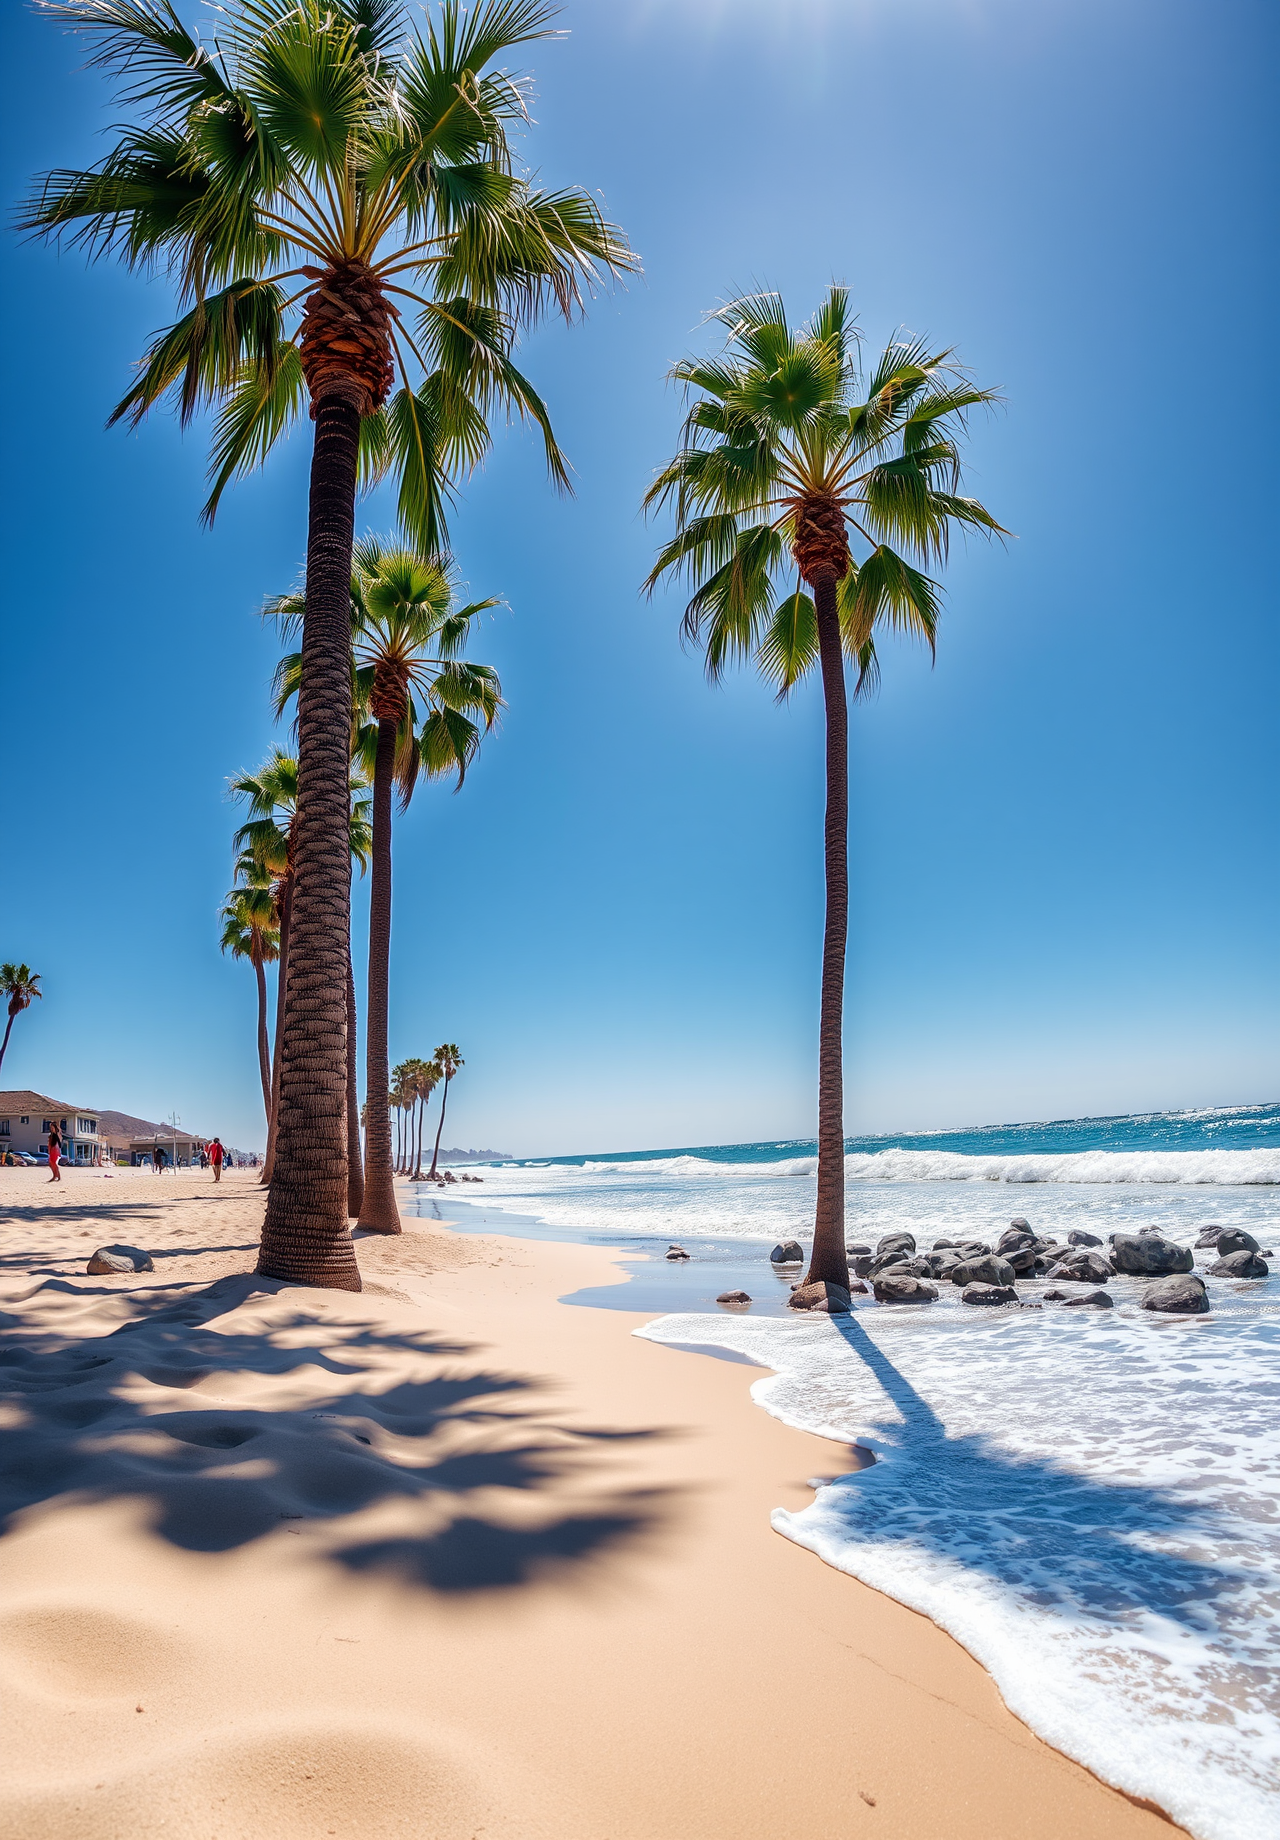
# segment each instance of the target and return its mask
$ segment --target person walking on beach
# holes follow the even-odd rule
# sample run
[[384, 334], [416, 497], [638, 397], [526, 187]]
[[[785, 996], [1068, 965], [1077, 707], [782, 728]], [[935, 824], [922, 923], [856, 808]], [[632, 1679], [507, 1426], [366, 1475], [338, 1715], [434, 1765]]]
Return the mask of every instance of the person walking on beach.
[[158, 1174], [163, 1173], [165, 1162], [165, 1153], [160, 1145], [156, 1144], [153, 1154], [153, 1164], [154, 1172]]
[[51, 1120], [48, 1136], [48, 1159], [51, 1172], [50, 1182], [61, 1182], [59, 1165], [62, 1141], [60, 1128], [56, 1120]]
[[208, 1158], [213, 1168], [215, 1185], [220, 1182], [225, 1152], [219, 1138], [215, 1136], [208, 1146]]

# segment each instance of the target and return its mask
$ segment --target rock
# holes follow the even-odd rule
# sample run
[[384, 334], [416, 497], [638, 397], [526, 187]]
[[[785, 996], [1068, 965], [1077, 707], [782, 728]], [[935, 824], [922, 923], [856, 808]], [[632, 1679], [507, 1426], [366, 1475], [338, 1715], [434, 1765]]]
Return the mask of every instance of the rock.
[[1229, 1228], [1221, 1231], [1216, 1244], [1220, 1259], [1245, 1251], [1256, 1255], [1259, 1250], [1259, 1242], [1245, 1230], [1237, 1228]]
[[895, 1267], [884, 1270], [872, 1280], [872, 1288], [877, 1301], [883, 1303], [924, 1303], [937, 1300], [938, 1294], [936, 1286], [924, 1278], [900, 1271]]
[[1033, 1247], [1036, 1243], [1035, 1236], [1026, 1228], [1014, 1225], [1004, 1231], [997, 1240], [995, 1250], [998, 1254], [1007, 1256], [1010, 1251]]
[[882, 1236], [875, 1248], [876, 1257], [880, 1258], [893, 1251], [905, 1251], [910, 1257], [917, 1252], [917, 1243], [914, 1235], [904, 1230], [898, 1230]]
[[954, 1265], [960, 1261], [957, 1252], [949, 1249], [935, 1250], [921, 1256], [912, 1264], [923, 1263], [928, 1267], [927, 1273], [921, 1274], [936, 1277], [947, 1276]]
[[1159, 1279], [1146, 1287], [1140, 1302], [1140, 1308], [1163, 1313], [1178, 1313], [1182, 1314], [1207, 1313], [1210, 1307], [1205, 1285], [1201, 1279], [1191, 1274], [1179, 1274]]
[[1001, 1306], [1018, 1302], [1017, 1291], [1011, 1286], [978, 1282], [972, 1282], [965, 1285], [961, 1293], [960, 1301], [964, 1304], [987, 1306]]
[[1010, 1228], [1029, 1231], [1029, 1223], [1024, 1217], [1015, 1217], [1010, 1223]]
[[120, 1244], [100, 1248], [94, 1251], [86, 1267], [88, 1275], [102, 1275], [126, 1272], [141, 1272], [155, 1270], [151, 1255], [144, 1250]]
[[1197, 1249], [1217, 1246], [1219, 1235], [1225, 1230], [1220, 1225], [1210, 1224], [1201, 1228], [1199, 1235], [1194, 1244]]
[[850, 1292], [843, 1287], [827, 1280], [800, 1285], [793, 1291], [789, 1299], [789, 1307], [794, 1309], [833, 1314], [849, 1312], [851, 1307]]
[[852, 1273], [861, 1278], [867, 1278], [871, 1273], [871, 1268], [875, 1261], [870, 1253], [854, 1256], [850, 1261]]
[[770, 1261], [775, 1264], [786, 1264], [803, 1262], [804, 1254], [803, 1249], [799, 1242], [794, 1240], [790, 1240], [776, 1245], [770, 1254]]
[[1074, 1248], [1056, 1262], [1048, 1274], [1052, 1282], [1071, 1281], [1097, 1285], [1108, 1283], [1113, 1275], [1112, 1264], [1100, 1254], [1088, 1248]]
[[981, 1257], [990, 1254], [992, 1249], [988, 1243], [978, 1240], [967, 1240], [961, 1243], [959, 1250], [964, 1257]]
[[1080, 1294], [1062, 1297], [1064, 1307], [1089, 1307], [1107, 1309], [1114, 1308], [1114, 1301], [1105, 1290], [1098, 1289]]
[[872, 1249], [869, 1244], [862, 1243], [846, 1245], [846, 1256], [863, 1255], [868, 1256], [872, 1254]]
[[1081, 1229], [1075, 1229], [1068, 1232], [1067, 1238], [1068, 1244], [1074, 1247], [1097, 1247], [1104, 1244], [1100, 1237]]
[[960, 1241], [948, 1238], [944, 1238], [935, 1240], [932, 1250], [939, 1251], [946, 1249], [959, 1249], [962, 1244]]
[[676, 1246], [672, 1246], [667, 1252], [665, 1256], [668, 1261], [685, 1261], [689, 1260], [691, 1255], [683, 1248]]
[[868, 1285], [856, 1277], [851, 1277], [849, 1289], [851, 1293], [862, 1294], [868, 1294]]
[[749, 1294], [741, 1290], [730, 1290], [718, 1295], [716, 1301], [721, 1304], [742, 1305], [750, 1304], [752, 1300]]
[[870, 1262], [868, 1275], [873, 1276], [883, 1269], [891, 1267], [902, 1267], [913, 1270], [917, 1261], [914, 1255], [905, 1249], [897, 1248], [876, 1255]]
[[1135, 1234], [1118, 1231], [1113, 1237], [1113, 1262], [1117, 1270], [1132, 1275], [1152, 1275], [1190, 1272], [1194, 1264], [1192, 1249], [1174, 1244], [1155, 1230]]
[[1055, 1288], [1051, 1289], [1047, 1289], [1043, 1294], [1044, 1301], [1066, 1301], [1068, 1293]]
[[1026, 1275], [1034, 1271], [1038, 1263], [1043, 1263], [1038, 1257], [1035, 1247], [1030, 1245], [1006, 1250], [1002, 1254], [1018, 1275]]
[[952, 1283], [963, 1286], [972, 1283], [1011, 1287], [1014, 1283], [1016, 1274], [1011, 1264], [1003, 1258], [996, 1255], [987, 1254], [974, 1258], [962, 1259], [950, 1269], [948, 1275]]
[[1208, 1266], [1209, 1275], [1243, 1279], [1266, 1278], [1269, 1274], [1269, 1266], [1254, 1250], [1243, 1249], [1229, 1253]]

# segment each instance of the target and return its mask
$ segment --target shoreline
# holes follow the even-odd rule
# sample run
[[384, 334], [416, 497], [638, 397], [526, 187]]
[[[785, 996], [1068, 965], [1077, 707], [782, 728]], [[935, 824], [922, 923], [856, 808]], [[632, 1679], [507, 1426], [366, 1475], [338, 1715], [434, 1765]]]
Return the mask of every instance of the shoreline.
[[[987, 1672], [931, 1621], [825, 1564], [770, 1528], [769, 1512], [810, 1504], [809, 1477], [855, 1469], [848, 1447], [788, 1427], [751, 1402], [751, 1373], [726, 1360], [681, 1361], [632, 1333], [652, 1312], [561, 1306], [565, 1293], [623, 1282], [619, 1249], [461, 1230], [406, 1214], [401, 1238], [357, 1241], [367, 1289], [358, 1297], [242, 1278], [263, 1200], [254, 1175], [68, 1176], [63, 1195], [34, 1172], [3, 1171], [1, 1304], [13, 1346], [38, 1352], [45, 1380], [60, 1362], [64, 1388], [11, 1392], [6, 1364], [4, 1437], [47, 1459], [49, 1474], [0, 1540], [0, 1679], [16, 1770], [0, 1788], [5, 1819], [34, 1840], [177, 1834], [184, 1840], [388, 1840], [555, 1836], [560, 1840], [777, 1840], [824, 1824], [901, 1840], [1148, 1839], [1180, 1830], [1049, 1747], [1007, 1710]], [[85, 1278], [87, 1251], [113, 1240], [148, 1247], [157, 1271], [122, 1280]], [[122, 1360], [92, 1369], [116, 1331]]]

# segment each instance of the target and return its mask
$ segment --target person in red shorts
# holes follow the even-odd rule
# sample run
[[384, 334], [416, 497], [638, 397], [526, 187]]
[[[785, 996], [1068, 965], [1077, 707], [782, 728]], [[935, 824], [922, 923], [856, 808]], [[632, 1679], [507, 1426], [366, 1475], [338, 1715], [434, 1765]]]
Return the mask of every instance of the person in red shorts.
[[61, 1179], [59, 1165], [61, 1149], [61, 1132], [56, 1120], [51, 1120], [48, 1136], [48, 1159], [51, 1172], [50, 1181], [58, 1183]]
[[208, 1156], [214, 1172], [215, 1183], [220, 1182], [225, 1152], [219, 1138], [215, 1136], [208, 1146]]

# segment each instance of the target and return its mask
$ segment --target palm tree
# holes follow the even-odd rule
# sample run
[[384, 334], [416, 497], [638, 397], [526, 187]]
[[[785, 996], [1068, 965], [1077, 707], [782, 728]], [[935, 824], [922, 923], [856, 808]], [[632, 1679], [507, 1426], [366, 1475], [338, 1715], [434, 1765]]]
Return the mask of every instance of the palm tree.
[[221, 949], [237, 958], [247, 958], [254, 967], [258, 993], [257, 1043], [265, 1111], [269, 1129], [271, 1114], [272, 1077], [267, 1022], [266, 964], [278, 960], [280, 953], [279, 915], [274, 876], [247, 850], [236, 863], [240, 884], [230, 891], [220, 914], [223, 922]]
[[3, 1061], [14, 1020], [19, 1013], [28, 1008], [33, 998], [42, 998], [40, 974], [33, 973], [28, 965], [6, 962], [0, 965], [0, 998], [7, 998], [7, 1020], [3, 1038], [0, 1042], [0, 1065]]
[[443, 1070], [438, 1058], [430, 1061], [418, 1061], [415, 1067], [414, 1084], [420, 1102], [417, 1147], [413, 1176], [413, 1180], [421, 1180], [422, 1126], [432, 1093], [443, 1077]]
[[435, 1051], [434, 1062], [439, 1070], [439, 1075], [443, 1080], [442, 1100], [431, 1166], [427, 1179], [433, 1179], [437, 1173], [437, 1166], [449, 1086], [452, 1079], [460, 1068], [465, 1064], [456, 1044], [443, 1044]]
[[[358, 760], [373, 786], [373, 854], [366, 1037], [366, 1092], [369, 1098], [364, 1201], [358, 1223], [365, 1231], [395, 1234], [401, 1230], [394, 1192], [390, 1121], [377, 1096], [388, 1088], [389, 960], [392, 908], [392, 793], [398, 789], [401, 810], [407, 808], [421, 771], [431, 778], [456, 772], [459, 788], [485, 731], [492, 727], [503, 702], [496, 672], [459, 658], [476, 615], [499, 604], [493, 598], [458, 607], [448, 559], [366, 537], [354, 546], [351, 593], [355, 710], [374, 719], [357, 726], [354, 745]], [[301, 625], [306, 595], [298, 590], [268, 602], [264, 611], [289, 631]], [[297, 694], [303, 670], [300, 653], [283, 658], [276, 677], [279, 711]]]
[[490, 417], [497, 406], [537, 424], [554, 481], [568, 480], [544, 405], [510, 358], [518, 328], [553, 305], [570, 318], [600, 274], [635, 268], [628, 245], [584, 191], [539, 192], [513, 170], [508, 127], [526, 120], [523, 84], [492, 66], [505, 51], [549, 33], [551, 13], [542, 0], [481, 0], [472, 12], [448, 0], [420, 24], [395, 0], [213, 0], [207, 43], [191, 35], [170, 0], [45, 0], [44, 10], [90, 37], [91, 62], [115, 75], [132, 120], [96, 169], [48, 173], [22, 216], [28, 230], [174, 275], [183, 316], [156, 336], [114, 418], [137, 422], [168, 396], [186, 421], [205, 406], [215, 408], [208, 518], [230, 480], [256, 467], [309, 404], [313, 420], [303, 684], [299, 708], [300, 781], [307, 817], [294, 854], [290, 952], [306, 973], [286, 986], [275, 1158], [258, 1271], [297, 1282], [360, 1289], [348, 1224], [344, 981], [349, 932], [347, 887], [348, 593], [358, 480], [397, 474], [401, 524], [425, 548], [443, 547], [449, 488], [488, 450]]
[[[299, 771], [297, 759], [276, 748], [260, 768], [231, 780], [230, 794], [247, 802], [251, 818], [235, 833], [235, 847], [245, 850], [272, 879], [279, 920], [280, 942], [272, 1094], [261, 1184], [270, 1185], [274, 1177], [281, 1080], [283, 1031], [290, 959], [291, 922], [294, 894]], [[371, 848], [370, 801], [364, 796], [365, 780], [357, 773], [349, 780], [348, 883], [353, 862], [364, 872]], [[354, 1054], [347, 1053], [344, 1070], [347, 1132], [353, 1138], [353, 1153], [348, 1159], [348, 1207], [355, 1201], [357, 1213], [362, 1192], [358, 1129], [353, 1129], [353, 1119], [358, 1118]], [[347, 1036], [354, 1038], [356, 1024], [353, 977], [348, 946], [345, 1004]]]
[[398, 1064], [391, 1072], [392, 1090], [401, 1113], [409, 1115], [402, 1118], [401, 1148], [397, 1166], [397, 1174], [407, 1174], [412, 1145], [413, 1113], [418, 1097], [415, 1081], [415, 1071], [419, 1063], [416, 1059], [409, 1058]]
[[[874, 634], [882, 626], [918, 635], [934, 648], [941, 590], [909, 557], [925, 564], [944, 560], [952, 527], [999, 533], [995, 519], [974, 499], [960, 496], [959, 438], [968, 409], [994, 400], [991, 392], [975, 388], [950, 351], [932, 351], [919, 339], [890, 344], [864, 381], [846, 289], [833, 286], [811, 322], [792, 331], [778, 294], [757, 294], [731, 302], [712, 315], [728, 329], [727, 347], [718, 358], [681, 361], [671, 375], [696, 396], [685, 422], [682, 447], [646, 494], [647, 509], [672, 503], [678, 531], [662, 549], [646, 585], [650, 593], [666, 573], [684, 574], [695, 586], [684, 617], [684, 634], [704, 646], [708, 675], [718, 680], [731, 659], [752, 657], [783, 699], [816, 665], [820, 668], [826, 716], [825, 920], [820, 1011], [817, 1196], [813, 1250], [806, 1281], [849, 1285], [845, 1248], [842, 1022], [848, 903], [848, 786], [845, 654], [858, 662], [855, 696], [873, 687], [878, 676]], [[860, 539], [867, 552], [855, 561], [850, 538]]]

